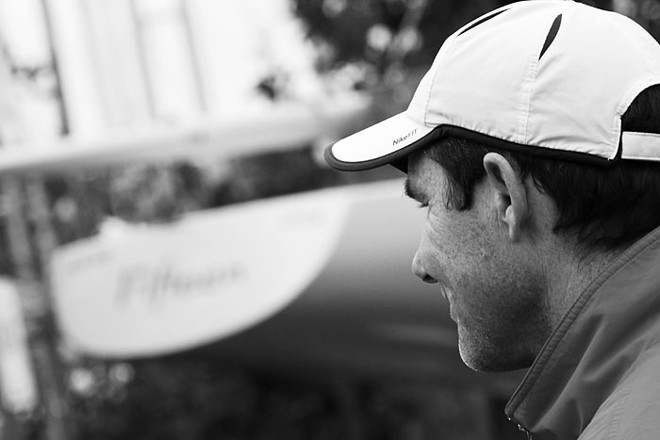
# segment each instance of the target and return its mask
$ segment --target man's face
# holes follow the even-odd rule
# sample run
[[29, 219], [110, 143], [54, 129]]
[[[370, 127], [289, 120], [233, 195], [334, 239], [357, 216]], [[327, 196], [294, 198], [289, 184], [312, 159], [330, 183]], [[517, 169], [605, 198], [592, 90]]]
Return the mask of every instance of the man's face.
[[505, 371], [529, 366], [549, 334], [550, 328], [546, 304], [542, 266], [527, 244], [512, 242], [497, 216], [496, 195], [486, 179], [475, 187], [472, 209], [460, 211], [446, 208], [446, 177], [442, 167], [421, 153], [410, 156], [406, 188], [408, 195], [420, 202], [427, 213], [419, 247], [413, 262], [413, 272], [425, 282], [435, 283], [449, 303], [451, 316], [458, 326], [459, 351], [463, 360], [472, 369], [483, 371]]

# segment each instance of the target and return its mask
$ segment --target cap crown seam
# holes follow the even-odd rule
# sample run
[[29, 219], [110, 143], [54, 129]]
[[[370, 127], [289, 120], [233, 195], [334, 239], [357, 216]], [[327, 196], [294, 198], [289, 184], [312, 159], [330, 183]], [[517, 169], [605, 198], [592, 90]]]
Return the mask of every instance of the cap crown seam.
[[[547, 39], [548, 34], [551, 30], [557, 16], [553, 14], [547, 14], [553, 17], [548, 28], [548, 32], [540, 34], [541, 38], [537, 41], [533, 47], [538, 48], [538, 52], [529, 53], [530, 59], [530, 65], [528, 69], [528, 74], [525, 78], [529, 83], [526, 107], [524, 111], [523, 137], [522, 142], [527, 144], [529, 140], [529, 124], [532, 102], [536, 89], [537, 81], [540, 70], [541, 62], [544, 54], [543, 49]], [[568, 6], [573, 4], [567, 1], [567, 5], [557, 11], [558, 15], [562, 15], [567, 12]], [[552, 43], [559, 44], [555, 41], [560, 37], [559, 33], [562, 29], [558, 29], [557, 33], [553, 38]], [[546, 51], [553, 47], [551, 43], [546, 49]]]
[[531, 105], [534, 93], [535, 93], [540, 61], [536, 56], [536, 53], [529, 53], [530, 61], [527, 73], [523, 78], [523, 80], [526, 84], [522, 86], [526, 91], [526, 103], [523, 104], [523, 112], [521, 124], [522, 128], [522, 136], [521, 143], [528, 143], [529, 140], [528, 135], [528, 131], [531, 109]]

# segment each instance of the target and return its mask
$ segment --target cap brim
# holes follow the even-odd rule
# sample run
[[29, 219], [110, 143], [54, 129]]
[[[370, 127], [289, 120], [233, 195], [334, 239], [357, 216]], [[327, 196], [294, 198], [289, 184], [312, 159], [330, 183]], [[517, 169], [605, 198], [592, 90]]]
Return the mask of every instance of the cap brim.
[[328, 164], [334, 168], [344, 171], [357, 171], [370, 169], [388, 164], [392, 164], [405, 171], [405, 161], [401, 162], [406, 156], [416, 149], [426, 144], [425, 139], [432, 131], [434, 127], [428, 127], [412, 120], [403, 112], [345, 138], [326, 148], [324, 155]]

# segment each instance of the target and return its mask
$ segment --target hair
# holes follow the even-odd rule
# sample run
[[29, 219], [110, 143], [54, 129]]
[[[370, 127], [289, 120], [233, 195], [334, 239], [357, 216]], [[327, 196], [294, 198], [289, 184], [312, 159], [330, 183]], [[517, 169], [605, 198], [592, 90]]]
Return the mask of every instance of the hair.
[[[551, 159], [490, 147], [459, 137], [446, 137], [426, 149], [427, 156], [441, 165], [446, 172], [448, 179], [446, 203], [448, 208], [460, 210], [471, 209], [474, 186], [486, 176], [482, 158], [489, 152], [497, 152], [508, 158], [523, 178], [531, 177], [537, 188], [553, 200], [557, 209], [557, 217], [553, 232], [572, 234], [583, 249], [608, 251], [622, 248], [631, 244], [660, 225], [660, 163], [618, 160], [608, 167], [557, 159]], [[660, 133], [660, 84], [647, 89], [637, 96], [622, 117], [622, 130], [651, 133]]]

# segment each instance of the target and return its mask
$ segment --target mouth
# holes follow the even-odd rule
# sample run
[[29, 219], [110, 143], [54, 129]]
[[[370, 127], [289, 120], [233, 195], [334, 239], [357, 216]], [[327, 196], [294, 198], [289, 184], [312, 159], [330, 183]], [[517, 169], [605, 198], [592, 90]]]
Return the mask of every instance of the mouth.
[[457, 322], [457, 319], [453, 305], [453, 302], [451, 301], [451, 297], [447, 289], [443, 287], [442, 289], [441, 287], [441, 292], [443, 297], [447, 302], [449, 306], [449, 310], [450, 318], [455, 322]]
[[451, 303], [450, 302], [449, 313], [450, 317], [454, 322], [458, 324], [457, 316], [456, 315], [454, 311], [454, 309], [451, 305]]
[[442, 286], [441, 285], [440, 290], [441, 294], [444, 299], [449, 302], [449, 296], [446, 287]]

